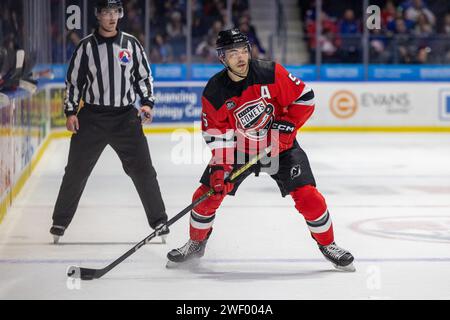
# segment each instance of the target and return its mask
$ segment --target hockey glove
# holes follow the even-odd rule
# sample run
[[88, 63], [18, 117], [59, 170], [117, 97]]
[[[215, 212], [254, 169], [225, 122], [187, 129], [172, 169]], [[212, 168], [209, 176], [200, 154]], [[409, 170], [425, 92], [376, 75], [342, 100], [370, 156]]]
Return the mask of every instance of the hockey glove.
[[270, 140], [271, 138], [271, 145], [272, 147], [271, 156], [274, 157], [278, 156], [282, 152], [292, 148], [294, 142], [296, 138], [297, 130], [294, 124], [288, 121], [280, 120], [273, 122], [272, 126], [271, 135]]
[[226, 181], [232, 170], [232, 165], [216, 165], [210, 166], [210, 187], [215, 191], [216, 195], [224, 196], [233, 190], [234, 184], [230, 182]]

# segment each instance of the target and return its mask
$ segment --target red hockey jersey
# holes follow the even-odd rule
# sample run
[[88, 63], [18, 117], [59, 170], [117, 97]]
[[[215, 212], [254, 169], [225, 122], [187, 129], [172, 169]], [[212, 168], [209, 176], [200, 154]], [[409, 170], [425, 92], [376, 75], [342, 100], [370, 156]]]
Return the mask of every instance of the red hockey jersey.
[[212, 150], [214, 156], [228, 154], [236, 148], [242, 152], [253, 154], [258, 153], [263, 141], [266, 144], [274, 121], [287, 121], [295, 125], [297, 131], [312, 114], [314, 109], [314, 92], [305, 83], [288, 72], [284, 67], [277, 63], [269, 61], [251, 60], [247, 77], [239, 82], [235, 82], [230, 79], [225, 68], [210, 79], [204, 90], [202, 100], [202, 130], [204, 138]]

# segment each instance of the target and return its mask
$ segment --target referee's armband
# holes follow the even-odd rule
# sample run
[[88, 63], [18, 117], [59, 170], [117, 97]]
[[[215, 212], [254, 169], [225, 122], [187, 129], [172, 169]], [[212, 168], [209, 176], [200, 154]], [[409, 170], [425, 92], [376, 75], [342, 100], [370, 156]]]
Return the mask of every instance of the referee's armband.
[[148, 106], [152, 109], [153, 109], [155, 104], [154, 100], [148, 99], [144, 99], [142, 100], [141, 101], [141, 106]]
[[66, 118], [73, 115], [77, 115], [77, 112], [75, 111], [66, 111], [64, 112], [66, 116]]

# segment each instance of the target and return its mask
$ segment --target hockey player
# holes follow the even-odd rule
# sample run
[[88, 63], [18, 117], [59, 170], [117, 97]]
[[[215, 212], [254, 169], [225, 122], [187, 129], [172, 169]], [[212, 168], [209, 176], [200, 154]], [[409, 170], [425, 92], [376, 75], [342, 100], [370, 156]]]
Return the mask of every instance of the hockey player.
[[318, 190], [306, 155], [296, 140], [297, 131], [311, 117], [315, 106], [313, 90], [302, 81], [291, 74], [279, 63], [250, 59], [251, 46], [247, 38], [238, 28], [219, 32], [216, 44], [218, 56], [225, 68], [210, 79], [204, 90], [202, 100], [202, 129], [204, 138], [212, 150], [212, 158], [200, 181], [202, 185], [194, 192], [193, 199], [197, 199], [211, 188], [215, 191], [214, 195], [198, 205], [191, 211], [190, 224], [190, 238], [185, 245], [168, 253], [168, 267], [179, 264], [204, 255], [206, 244], [212, 232], [212, 227], [216, 212], [227, 194], [234, 195], [242, 181], [252, 173], [258, 174], [264, 167], [259, 163], [232, 183], [226, 180], [232, 170], [239, 167], [238, 159], [242, 154], [246, 155], [258, 153], [259, 143], [270, 141], [272, 148], [271, 159], [280, 161], [278, 170], [270, 175], [278, 185], [283, 196], [290, 195], [295, 203], [295, 207], [304, 217], [312, 236], [325, 258], [337, 268], [346, 271], [354, 271], [352, 254], [335, 243], [331, 218], [324, 198]]

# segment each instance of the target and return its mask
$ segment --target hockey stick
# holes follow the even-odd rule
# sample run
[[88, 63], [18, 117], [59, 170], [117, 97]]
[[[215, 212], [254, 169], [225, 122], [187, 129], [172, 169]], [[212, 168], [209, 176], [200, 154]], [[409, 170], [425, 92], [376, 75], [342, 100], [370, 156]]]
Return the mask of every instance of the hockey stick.
[[[202, 202], [214, 194], [214, 191], [211, 187], [211, 189], [184, 209], [171, 219], [167, 223], [156, 230], [132, 248], [109, 265], [102, 269], [93, 269], [74, 266], [70, 266], [67, 271], [68, 277], [77, 278], [84, 280], [91, 280], [100, 278], [126, 259], [151, 240], [152, 239], [157, 236], [158, 231], [165, 226], [169, 227]], [[243, 173], [263, 158], [268, 155], [271, 149], [270, 145], [262, 152], [254, 157], [248, 162], [230, 175], [229, 181], [232, 182]]]

